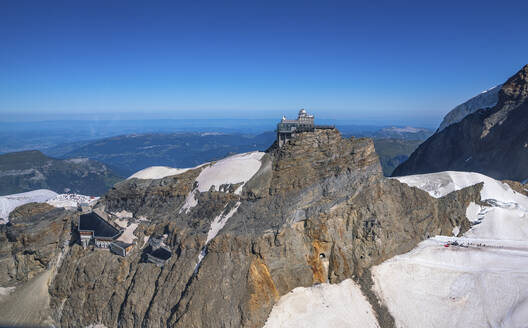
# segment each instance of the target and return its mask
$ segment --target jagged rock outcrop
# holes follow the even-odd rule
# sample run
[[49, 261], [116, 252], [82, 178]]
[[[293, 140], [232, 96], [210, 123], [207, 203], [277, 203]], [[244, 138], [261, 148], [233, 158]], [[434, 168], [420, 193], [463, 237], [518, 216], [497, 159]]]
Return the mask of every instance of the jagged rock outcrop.
[[10, 223], [6, 225], [0, 225], [0, 260], [2, 264], [0, 268], [0, 285], [5, 286], [27, 281], [43, 271], [48, 270], [50, 266], [56, 259], [64, 245], [69, 243], [71, 236], [71, 222], [74, 214], [61, 208], [56, 208], [47, 204], [31, 203], [19, 207], [10, 214]]
[[[260, 169], [244, 186], [241, 193], [232, 192], [237, 188], [226, 187], [196, 194], [197, 205], [182, 210], [203, 167], [172, 177], [156, 180], [130, 180], [119, 184], [103, 198], [100, 205], [112, 211], [127, 210], [138, 216], [146, 216], [151, 221], [141, 221], [137, 230], [138, 244], [129, 256], [122, 258], [105, 251], [92, 250], [73, 245], [67, 254], [50, 288], [51, 305], [56, 323], [65, 328], [101, 323], [109, 327], [220, 327], [258, 327], [263, 325], [274, 303], [293, 288], [323, 282], [335, 283], [350, 278], [368, 281], [368, 268], [398, 254], [409, 251], [420, 241], [434, 234], [449, 234], [456, 225], [464, 232], [470, 225], [464, 214], [468, 204], [479, 199], [480, 184], [437, 199], [420, 190], [383, 177], [372, 140], [366, 139], [342, 139], [337, 130], [316, 130], [316, 133], [303, 133], [281, 148], [272, 147], [262, 159]], [[159, 267], [141, 260], [146, 236], [167, 234], [165, 243], [173, 249], [173, 256], [165, 266]], [[223, 228], [208, 244], [207, 239], [214, 218], [233, 211]], [[391, 326], [390, 314], [377, 311], [382, 326]], [[378, 301], [371, 295], [371, 303]]]
[[528, 179], [528, 66], [526, 65], [503, 85], [499, 92], [499, 99], [497, 105], [490, 109], [481, 109], [466, 117], [461, 121], [447, 127], [443, 130], [435, 134], [418, 147], [408, 160], [395, 169], [393, 176], [436, 172], [449, 170], [478, 172], [500, 180], [506, 179], [520, 181]]

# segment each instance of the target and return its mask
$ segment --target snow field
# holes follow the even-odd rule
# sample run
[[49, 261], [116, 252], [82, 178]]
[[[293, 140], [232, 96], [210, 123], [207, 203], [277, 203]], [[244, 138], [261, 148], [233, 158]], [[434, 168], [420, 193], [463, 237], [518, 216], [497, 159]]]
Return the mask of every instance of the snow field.
[[[35, 202], [45, 202], [59, 195], [51, 190], [45, 189], [40, 189], [33, 191], [3, 196], [0, 196], [0, 219], [4, 219], [4, 223], [8, 223], [9, 214], [17, 207], [28, 203]], [[2, 224], [2, 220], [0, 220], [0, 224]]]
[[307, 328], [316, 327], [328, 327], [332, 328], [359, 327], [364, 328], [375, 327], [379, 327], [373, 311], [367, 300], [362, 294], [359, 286], [349, 278], [338, 284], [329, 284], [325, 283], [306, 288], [302, 287], [295, 288], [289, 293], [281, 297], [272, 310], [264, 327], [269, 328], [303, 327]]
[[525, 301], [528, 297], [528, 252], [513, 252], [482, 248], [468, 248], [451, 246], [447, 248], [433, 240], [426, 240], [411, 252], [391, 259], [372, 269], [375, 291], [388, 307], [395, 320], [398, 327], [522, 327], [528, 320], [528, 305]]

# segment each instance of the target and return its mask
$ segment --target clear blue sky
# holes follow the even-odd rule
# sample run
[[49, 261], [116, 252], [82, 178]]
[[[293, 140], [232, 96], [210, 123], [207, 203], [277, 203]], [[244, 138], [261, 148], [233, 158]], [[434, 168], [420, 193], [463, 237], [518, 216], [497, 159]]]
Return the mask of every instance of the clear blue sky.
[[283, 112], [292, 115], [302, 106], [324, 118], [339, 118], [364, 123], [436, 125], [449, 109], [479, 92], [502, 82], [528, 62], [528, 1], [273, 1], [72, 1], [44, 1], [0, 0], [0, 121], [19, 119], [37, 119], [93, 117], [190, 118], [218, 117], [262, 118], [279, 117]]

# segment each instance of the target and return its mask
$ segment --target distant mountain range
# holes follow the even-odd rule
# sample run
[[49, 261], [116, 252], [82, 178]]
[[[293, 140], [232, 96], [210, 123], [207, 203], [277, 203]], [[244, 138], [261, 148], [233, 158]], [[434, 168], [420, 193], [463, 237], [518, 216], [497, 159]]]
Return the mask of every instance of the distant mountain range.
[[[178, 133], [134, 134], [111, 137], [89, 142], [78, 142], [57, 146], [45, 151], [48, 155], [61, 158], [84, 157], [104, 163], [123, 176], [129, 176], [138, 171], [151, 166], [165, 166], [181, 168], [192, 167], [207, 162], [216, 160], [232, 154], [259, 150], [263, 151], [274, 143], [276, 136], [274, 132], [270, 131], [257, 135], [243, 134], [205, 133]], [[353, 136], [368, 136], [374, 138], [385, 175], [390, 175], [393, 169], [406, 159], [422, 141], [432, 134], [433, 130], [409, 127], [391, 127], [373, 130], [360, 130], [356, 127], [345, 127], [343, 135], [347, 137]]]
[[[506, 179], [520, 181], [528, 181], [528, 64], [517, 73], [505, 82], [497, 92], [496, 88], [484, 93], [456, 108], [448, 114], [437, 132], [415, 150], [409, 159], [398, 167], [394, 172], [395, 176], [451, 170], [479, 172], [497, 179]], [[467, 115], [461, 118], [461, 113]], [[496, 105], [489, 107], [496, 101]], [[493, 93], [497, 94], [496, 98]]]
[[104, 193], [122, 178], [107, 166], [96, 161], [85, 158], [74, 158], [62, 160], [49, 157], [38, 151], [24, 151], [0, 155], [0, 195], [14, 194], [39, 189], [49, 189], [59, 193], [78, 193], [88, 195], [100, 195]]

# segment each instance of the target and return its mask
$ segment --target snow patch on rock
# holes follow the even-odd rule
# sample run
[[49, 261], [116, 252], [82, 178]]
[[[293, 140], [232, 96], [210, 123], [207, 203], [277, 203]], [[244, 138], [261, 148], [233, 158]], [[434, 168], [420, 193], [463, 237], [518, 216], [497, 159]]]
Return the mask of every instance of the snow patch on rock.
[[204, 168], [196, 178], [197, 188], [193, 189], [187, 196], [185, 201], [180, 210], [179, 213], [183, 212], [187, 213], [198, 204], [196, 195], [201, 192], [208, 192], [213, 185], [217, 191], [221, 185], [233, 184], [242, 184], [235, 190], [235, 194], [240, 194], [245, 183], [251, 179], [261, 167], [261, 160], [265, 153], [256, 151], [254, 152], [244, 153], [231, 156], [218, 161]]
[[347, 279], [338, 284], [329, 284], [325, 283], [306, 288], [302, 287], [295, 288], [289, 293], [281, 297], [279, 301], [274, 306], [265, 324], [264, 328], [303, 327], [307, 328], [324, 327], [338, 328], [353, 327], [360, 327], [364, 328], [375, 327], [379, 327], [373, 310], [365, 297], [362, 293], [359, 286], [350, 279]]
[[212, 224], [211, 222], [210, 228], [207, 235], [207, 239], [205, 245], [202, 249], [198, 257], [198, 261], [195, 267], [195, 272], [197, 271], [201, 263], [207, 252], [207, 246], [210, 241], [214, 238], [225, 225], [229, 219], [235, 214], [242, 202], [237, 202], [229, 212], [225, 213], [223, 212], [213, 219]]

